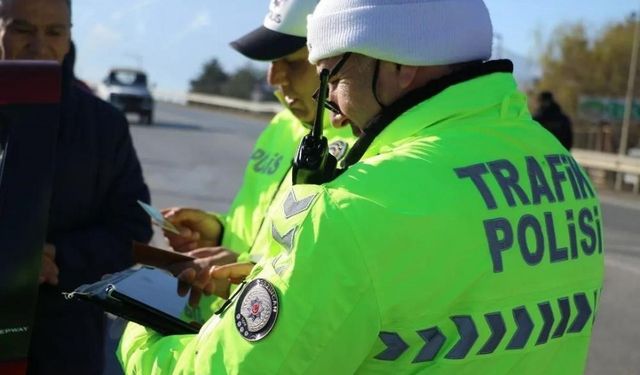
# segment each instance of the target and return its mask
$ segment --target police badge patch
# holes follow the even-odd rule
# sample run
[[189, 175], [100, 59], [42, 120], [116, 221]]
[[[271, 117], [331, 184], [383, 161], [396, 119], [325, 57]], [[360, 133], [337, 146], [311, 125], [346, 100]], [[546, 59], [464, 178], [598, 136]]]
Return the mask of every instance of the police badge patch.
[[277, 318], [279, 307], [279, 301], [277, 292], [272, 284], [268, 281], [264, 279], [255, 279], [248, 284], [242, 293], [236, 305], [235, 317], [236, 327], [242, 336], [249, 341], [258, 341], [265, 337], [272, 329]]

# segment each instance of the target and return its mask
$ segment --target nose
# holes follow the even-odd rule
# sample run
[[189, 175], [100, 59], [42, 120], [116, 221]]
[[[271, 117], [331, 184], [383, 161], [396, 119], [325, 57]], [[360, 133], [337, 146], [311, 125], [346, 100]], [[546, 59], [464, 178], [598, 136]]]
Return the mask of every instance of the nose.
[[268, 83], [272, 86], [283, 86], [288, 85], [289, 82], [287, 72], [287, 67], [285, 62], [278, 60], [272, 62], [269, 67], [267, 75], [267, 79]]
[[45, 36], [38, 33], [33, 35], [30, 40], [27, 48], [32, 59], [39, 60], [43, 60], [51, 58], [48, 52], [48, 45]]

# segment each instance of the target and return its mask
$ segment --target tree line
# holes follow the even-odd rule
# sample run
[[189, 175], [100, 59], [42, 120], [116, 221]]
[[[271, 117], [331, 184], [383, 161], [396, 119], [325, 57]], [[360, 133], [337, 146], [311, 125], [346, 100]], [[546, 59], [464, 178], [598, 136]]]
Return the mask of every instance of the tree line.
[[[539, 60], [543, 73], [534, 86], [535, 93], [545, 90], [553, 92], [557, 100], [571, 117], [576, 117], [579, 97], [583, 95], [622, 98], [626, 93], [629, 68], [631, 57], [635, 23], [633, 15], [629, 15], [626, 19], [610, 24], [598, 32], [590, 34], [587, 25], [581, 22], [561, 25], [554, 30], [550, 39], [543, 45]], [[227, 73], [216, 57], [205, 63], [199, 75], [190, 82], [190, 92], [227, 96], [250, 100], [276, 100], [270, 93], [271, 89], [265, 82], [266, 72], [255, 67], [249, 63], [232, 73]], [[640, 96], [640, 68], [635, 89], [635, 97]]]
[[[582, 22], [562, 25], [556, 28], [550, 40], [544, 45], [540, 60], [542, 75], [535, 86], [536, 91], [548, 90], [553, 92], [555, 97], [570, 116], [576, 116], [580, 96], [593, 96], [617, 98], [624, 98], [626, 93], [635, 27], [635, 18], [632, 14], [625, 19], [618, 22], [611, 23], [600, 31], [590, 35], [588, 27]], [[634, 98], [640, 96], [640, 73], [635, 86]]]
[[267, 101], [275, 101], [276, 99], [272, 94], [272, 90], [266, 83], [266, 72], [257, 68], [250, 63], [238, 68], [234, 73], [227, 73], [223, 68], [216, 57], [204, 64], [202, 70], [196, 78], [190, 81], [190, 92], [231, 97], [248, 100]]

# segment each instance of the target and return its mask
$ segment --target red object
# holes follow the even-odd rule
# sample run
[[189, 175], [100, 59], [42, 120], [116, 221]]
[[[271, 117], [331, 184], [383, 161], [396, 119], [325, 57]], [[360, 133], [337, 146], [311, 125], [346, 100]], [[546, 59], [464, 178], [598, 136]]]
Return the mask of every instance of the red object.
[[4, 73], [0, 75], [0, 105], [15, 104], [54, 104], [60, 102], [61, 82], [61, 66], [57, 62], [41, 61], [0, 61], [0, 71]]
[[27, 362], [25, 359], [24, 361], [20, 361], [8, 362], [0, 363], [0, 374], [5, 375], [25, 375], [27, 370]]

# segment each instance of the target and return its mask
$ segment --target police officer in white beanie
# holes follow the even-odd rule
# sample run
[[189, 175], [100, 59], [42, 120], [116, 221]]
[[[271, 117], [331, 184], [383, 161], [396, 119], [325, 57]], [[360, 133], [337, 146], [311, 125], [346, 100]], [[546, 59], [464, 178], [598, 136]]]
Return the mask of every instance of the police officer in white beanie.
[[[341, 125], [348, 123], [362, 132], [375, 113], [410, 92], [465, 65], [477, 65], [491, 57], [493, 32], [488, 10], [482, 0], [432, 0], [428, 1], [390, 0], [360, 0], [338, 1], [327, 0], [320, 3], [308, 21], [308, 44], [310, 51], [309, 61], [318, 65], [319, 69], [332, 67], [347, 59], [355, 60], [341, 68], [346, 71], [334, 72], [332, 79], [333, 83], [351, 67], [358, 66], [358, 76], [369, 76], [370, 82], [357, 82], [366, 86], [368, 93], [359, 99], [367, 101], [361, 103], [343, 103], [340, 114], [336, 114], [335, 121]], [[511, 69], [509, 63], [502, 62], [483, 69], [493, 71], [507, 71]], [[332, 90], [332, 99], [338, 100], [344, 90]], [[359, 107], [357, 111], [351, 112], [352, 106]]]
[[317, 100], [331, 110], [333, 126], [350, 126], [361, 135], [341, 168], [320, 184], [296, 184], [273, 202], [254, 247], [268, 250], [258, 265], [229, 265], [211, 271], [213, 279], [247, 278], [219, 315], [204, 326], [197, 337], [161, 337], [144, 329], [130, 330], [132, 340], [120, 347], [128, 373], [339, 374], [520, 375], [583, 374], [603, 277], [602, 221], [597, 196], [587, 177], [564, 147], [530, 117], [525, 96], [517, 90], [510, 61], [489, 61], [492, 35], [489, 13], [482, 0], [321, 0], [307, 24], [310, 61], [316, 64], [321, 77]]

